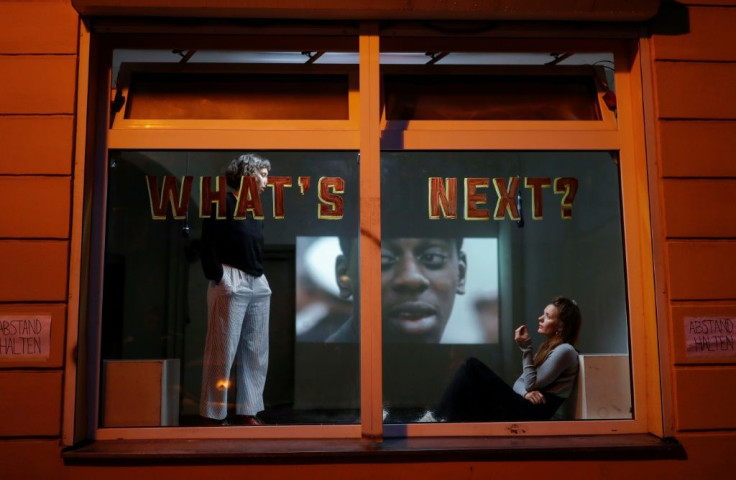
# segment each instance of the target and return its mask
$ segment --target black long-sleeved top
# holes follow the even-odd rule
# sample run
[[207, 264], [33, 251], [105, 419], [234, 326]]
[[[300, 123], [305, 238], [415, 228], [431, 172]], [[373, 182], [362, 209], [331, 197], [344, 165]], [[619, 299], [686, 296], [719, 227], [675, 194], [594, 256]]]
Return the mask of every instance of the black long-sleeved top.
[[236, 203], [236, 197], [228, 191], [227, 198], [227, 213], [225, 219], [217, 219], [215, 210], [211, 216], [203, 221], [201, 262], [206, 279], [219, 282], [223, 274], [222, 264], [225, 264], [243, 271], [250, 275], [257, 277], [263, 275], [263, 267], [262, 263], [264, 238], [263, 233], [263, 221], [254, 219], [251, 212], [247, 212], [246, 218], [241, 220], [233, 219]]

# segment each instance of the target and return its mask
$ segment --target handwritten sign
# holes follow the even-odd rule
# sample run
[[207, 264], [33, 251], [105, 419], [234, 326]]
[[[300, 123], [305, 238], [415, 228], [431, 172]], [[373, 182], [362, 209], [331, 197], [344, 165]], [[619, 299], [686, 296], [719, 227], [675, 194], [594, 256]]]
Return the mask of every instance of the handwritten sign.
[[736, 332], [736, 319], [728, 317], [687, 317], [684, 319], [685, 325], [685, 335], [687, 351], [687, 356], [736, 356], [735, 340]]
[[51, 315], [0, 315], [0, 361], [7, 360], [48, 359], [50, 352]]

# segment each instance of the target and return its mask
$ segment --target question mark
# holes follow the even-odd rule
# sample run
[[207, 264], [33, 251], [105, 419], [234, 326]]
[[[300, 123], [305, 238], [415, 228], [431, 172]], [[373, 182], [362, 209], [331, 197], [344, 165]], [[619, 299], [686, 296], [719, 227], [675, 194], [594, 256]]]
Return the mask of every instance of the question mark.
[[554, 192], [557, 194], [563, 194], [563, 197], [561, 201], [561, 217], [564, 219], [572, 219], [572, 206], [578, 187], [578, 182], [576, 178], [568, 177], [557, 177], [554, 181]]

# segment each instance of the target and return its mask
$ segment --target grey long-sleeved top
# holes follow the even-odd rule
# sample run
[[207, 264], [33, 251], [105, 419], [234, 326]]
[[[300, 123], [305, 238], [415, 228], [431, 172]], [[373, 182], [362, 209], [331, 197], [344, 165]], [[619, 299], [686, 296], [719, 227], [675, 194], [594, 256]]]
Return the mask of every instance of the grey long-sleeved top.
[[563, 343], [553, 348], [539, 367], [535, 366], [533, 349], [531, 345], [521, 346], [523, 371], [521, 375], [514, 384], [513, 388], [515, 392], [522, 396], [531, 391], [541, 391], [555, 395], [562, 398], [568, 398], [573, 390], [579, 366], [578, 353], [570, 343]]

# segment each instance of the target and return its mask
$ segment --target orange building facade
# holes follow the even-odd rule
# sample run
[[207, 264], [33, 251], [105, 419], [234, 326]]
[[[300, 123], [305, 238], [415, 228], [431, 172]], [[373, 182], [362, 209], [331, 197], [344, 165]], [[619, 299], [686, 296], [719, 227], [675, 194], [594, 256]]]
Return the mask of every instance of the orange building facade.
[[[736, 37], [736, 5], [733, 1], [623, 2], [609, 8], [590, 2], [568, 2], [556, 9], [499, 2], [479, 7], [473, 2], [458, 2], [460, 9], [436, 2], [420, 7], [397, 2], [360, 2], [349, 8], [328, 0], [308, 9], [298, 2], [210, 2], [33, 0], [0, 3], [0, 262], [0, 321], [37, 315], [44, 317], [48, 343], [12, 358], [0, 358], [0, 469], [7, 478], [185, 478], [252, 476], [264, 478], [482, 478], [539, 475], [555, 478], [717, 478], [736, 468], [735, 354], [730, 330], [697, 356], [687, 349], [706, 320], [728, 325], [736, 315], [736, 283], [730, 279], [736, 257], [732, 189], [736, 172], [731, 152], [736, 148]], [[619, 127], [569, 128], [544, 126], [463, 128], [445, 125], [405, 129], [401, 148], [440, 152], [461, 141], [467, 150], [615, 151], [620, 152], [625, 253], [622, 277], [626, 277], [632, 388], [636, 417], [626, 424], [589, 422], [567, 427], [436, 428], [410, 425], [403, 434], [382, 425], [380, 356], [370, 346], [381, 345], [380, 322], [362, 322], [359, 361], [362, 416], [357, 424], [327, 430], [273, 429], [254, 435], [235, 428], [215, 432], [189, 428], [141, 433], [132, 427], [106, 431], [95, 419], [98, 380], [85, 365], [99, 361], [91, 331], [90, 296], [103, 294], [95, 287], [96, 229], [103, 214], [94, 209], [97, 161], [113, 150], [236, 150], [249, 143], [263, 150], [345, 150], [359, 153], [361, 275], [361, 298], [380, 297], [380, 254], [382, 186], [378, 159], [391, 126], [379, 109], [379, 88], [388, 88], [375, 69], [382, 48], [421, 50], [417, 37], [433, 48], [438, 38], [463, 49], [479, 43], [529, 51], [572, 45], [584, 52], [615, 51]], [[261, 49], [292, 47], [281, 32], [344, 48], [336, 37], [354, 31], [345, 48], [360, 57], [349, 81], [359, 86], [360, 95], [349, 97], [345, 122], [322, 128], [297, 124], [276, 128], [230, 123], [225, 127], [177, 127], [161, 138], [98, 106], [111, 93], [103, 88], [107, 56], [114, 49], [168, 48], [170, 35], [217, 49], [212, 29], [227, 28], [222, 35], [238, 37], [240, 24], [222, 19], [269, 19]], [[478, 22], [495, 22], [497, 32], [479, 39], [467, 32]], [[380, 318], [379, 307], [363, 301], [360, 318]], [[336, 204], [324, 200], [320, 215], [329, 216]], [[435, 25], [434, 38], [426, 36], [426, 22]], [[434, 214], [452, 209], [447, 200]], [[616, 123], [611, 114], [600, 121]]]

